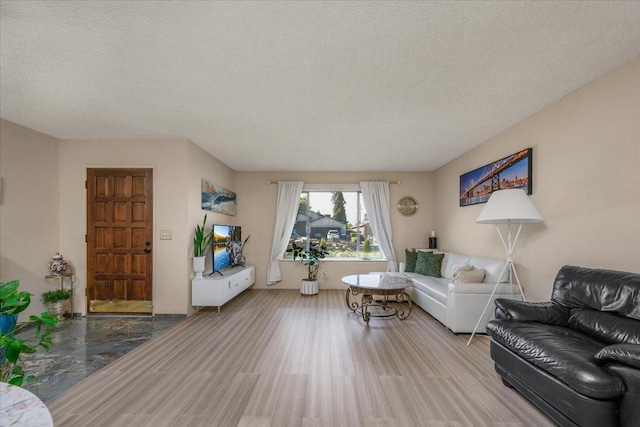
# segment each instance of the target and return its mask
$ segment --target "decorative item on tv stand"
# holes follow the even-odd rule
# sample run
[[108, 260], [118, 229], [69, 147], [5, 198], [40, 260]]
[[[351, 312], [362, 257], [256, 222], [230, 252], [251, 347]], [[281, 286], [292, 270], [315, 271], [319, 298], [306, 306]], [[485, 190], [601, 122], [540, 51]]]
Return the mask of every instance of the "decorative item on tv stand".
[[294, 262], [299, 258], [299, 262], [307, 266], [308, 268], [308, 278], [301, 281], [300, 293], [304, 295], [313, 295], [318, 294], [319, 290], [317, 278], [319, 273], [320, 260], [325, 258], [329, 253], [325, 248], [324, 244], [319, 242], [309, 242], [308, 247], [299, 245], [292, 241], [291, 245], [286, 252], [292, 254]]
[[213, 229], [209, 234], [205, 234], [205, 229], [207, 217], [207, 214], [205, 214], [202, 226], [196, 225], [195, 233], [193, 243], [193, 268], [195, 275], [194, 279], [198, 280], [203, 278], [202, 274], [205, 269], [205, 250], [210, 243], [213, 236]]
[[[506, 251], [505, 265], [477, 323], [467, 344], [470, 344], [493, 298], [502, 278], [507, 271], [509, 275], [509, 286], [512, 291], [514, 277], [523, 301], [525, 301], [525, 296], [514, 265], [512, 257], [517, 241], [524, 223], [538, 223], [544, 220], [525, 191], [521, 189], [506, 189], [493, 191], [486, 205], [476, 220], [480, 224], [494, 224], [504, 247]], [[507, 242], [506, 242], [500, 229], [499, 224], [508, 224]], [[512, 240], [512, 224], [517, 224], [518, 228], [515, 236]]]

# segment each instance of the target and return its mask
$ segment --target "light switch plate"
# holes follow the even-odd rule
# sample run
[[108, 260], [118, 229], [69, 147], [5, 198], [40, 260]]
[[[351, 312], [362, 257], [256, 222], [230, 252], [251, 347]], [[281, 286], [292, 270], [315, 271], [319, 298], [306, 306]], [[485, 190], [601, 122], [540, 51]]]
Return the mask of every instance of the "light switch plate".
[[160, 233], [160, 239], [163, 240], [171, 240], [172, 238], [172, 230], [161, 230]]

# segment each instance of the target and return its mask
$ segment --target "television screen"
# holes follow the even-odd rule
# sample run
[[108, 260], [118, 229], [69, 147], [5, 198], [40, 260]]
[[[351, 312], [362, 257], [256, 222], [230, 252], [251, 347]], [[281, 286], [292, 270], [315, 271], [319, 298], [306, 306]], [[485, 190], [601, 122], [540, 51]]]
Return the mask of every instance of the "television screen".
[[212, 248], [213, 256], [213, 272], [221, 271], [232, 267], [236, 265], [240, 264], [241, 250], [241, 227], [228, 225], [213, 225], [213, 232]]

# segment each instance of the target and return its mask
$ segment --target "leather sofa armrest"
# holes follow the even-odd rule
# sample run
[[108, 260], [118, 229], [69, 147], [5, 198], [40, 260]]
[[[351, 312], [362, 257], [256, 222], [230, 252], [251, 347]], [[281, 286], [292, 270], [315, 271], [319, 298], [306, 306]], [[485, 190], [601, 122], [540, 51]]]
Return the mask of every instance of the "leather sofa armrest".
[[[637, 403], [640, 402], [640, 370], [627, 365], [615, 363], [607, 364], [607, 368], [613, 372], [621, 378], [625, 385], [626, 390], [620, 399], [619, 403], [620, 423], [620, 427], [633, 427], [638, 426], [638, 420], [640, 420], [640, 405]], [[639, 347], [640, 345], [635, 345], [635, 347]]]
[[619, 363], [640, 369], [640, 344], [614, 344], [606, 347], [596, 353], [595, 358], [599, 363]]
[[568, 326], [569, 310], [562, 306], [552, 302], [534, 303], [536, 302], [526, 302], [500, 298], [495, 300], [496, 310], [496, 318], [512, 321], [529, 322], [535, 322], [554, 325], [564, 326]]

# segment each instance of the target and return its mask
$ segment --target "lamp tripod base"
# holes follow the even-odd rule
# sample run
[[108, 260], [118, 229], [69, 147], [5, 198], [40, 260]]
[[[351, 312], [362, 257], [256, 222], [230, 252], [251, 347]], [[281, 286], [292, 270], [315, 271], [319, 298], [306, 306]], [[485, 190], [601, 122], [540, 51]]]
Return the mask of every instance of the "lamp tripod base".
[[511, 293], [511, 297], [513, 298], [513, 283], [511, 278], [515, 278], [515, 283], [518, 287], [522, 298], [522, 301], [526, 301], [524, 294], [523, 289], [521, 285], [513, 262], [510, 257], [506, 261], [504, 267], [482, 312], [466, 345], [469, 346], [478, 329], [480, 324], [484, 318], [486, 312], [493, 299], [498, 287], [501, 283], [500, 280], [508, 270], [510, 279], [509, 281], [509, 285]]

